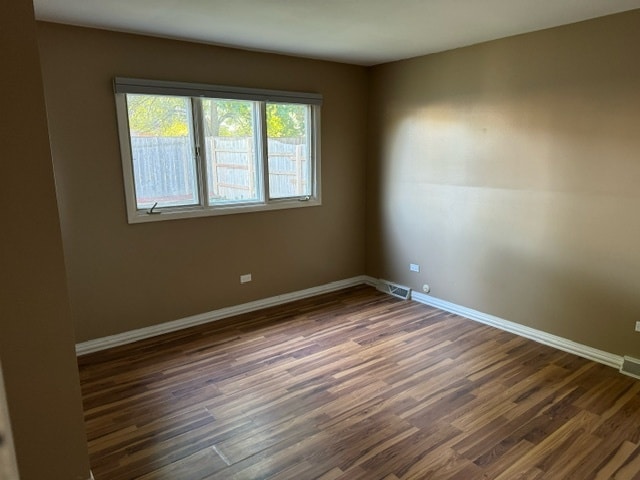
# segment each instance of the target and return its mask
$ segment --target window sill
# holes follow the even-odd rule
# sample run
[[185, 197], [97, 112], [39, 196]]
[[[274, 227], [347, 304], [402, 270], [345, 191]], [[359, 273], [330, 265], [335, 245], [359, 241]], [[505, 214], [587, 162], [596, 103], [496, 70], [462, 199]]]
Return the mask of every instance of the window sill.
[[323, 202], [318, 198], [311, 198], [308, 200], [292, 200], [274, 201], [264, 204], [236, 205], [232, 205], [212, 207], [203, 207], [199, 206], [195, 207], [175, 208], [163, 210], [155, 210], [159, 213], [148, 214], [146, 210], [136, 210], [128, 212], [128, 224], [145, 223], [169, 220], [204, 217], [246, 213], [309, 207], [316, 206], [321, 206]]

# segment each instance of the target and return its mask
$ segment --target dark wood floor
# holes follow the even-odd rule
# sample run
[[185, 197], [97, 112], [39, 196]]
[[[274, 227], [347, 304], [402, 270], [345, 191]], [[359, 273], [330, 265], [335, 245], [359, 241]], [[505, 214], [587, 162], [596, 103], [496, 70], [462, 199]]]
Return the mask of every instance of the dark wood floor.
[[91, 463], [96, 480], [143, 479], [321, 479], [325, 480], [430, 479], [640, 479], [640, 383], [610, 368], [423, 305], [386, 296], [369, 287], [358, 287], [80, 357], [80, 368]]

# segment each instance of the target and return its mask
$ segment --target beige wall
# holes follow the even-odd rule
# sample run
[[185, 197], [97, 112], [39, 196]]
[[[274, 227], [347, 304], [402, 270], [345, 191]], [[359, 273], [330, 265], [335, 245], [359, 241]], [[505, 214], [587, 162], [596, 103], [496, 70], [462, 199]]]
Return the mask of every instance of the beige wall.
[[[640, 265], [638, 204], [640, 96], [640, 71], [633, 46], [638, 42], [639, 11], [635, 11], [378, 67], [372, 69], [43, 23], [39, 24], [39, 36], [73, 316], [79, 342], [362, 274], [366, 273], [419, 288], [430, 283], [434, 296], [615, 353], [640, 356], [633, 328], [640, 311], [637, 270]], [[321, 92], [325, 98], [322, 127], [323, 207], [127, 225], [111, 81], [115, 75]], [[367, 147], [367, 224], [365, 229], [364, 188]], [[251, 272], [255, 281], [239, 286], [238, 275]], [[421, 274], [409, 274], [408, 262], [421, 264]]]
[[[361, 274], [365, 267], [364, 180], [367, 70], [356, 67], [40, 23], [38, 28], [73, 316], [81, 341]], [[429, 282], [435, 296], [619, 354], [640, 355], [633, 324], [639, 317], [640, 160], [640, 65], [637, 61], [640, 15], [637, 11], [371, 69], [370, 164], [367, 169], [367, 273], [418, 287]], [[127, 225], [110, 80], [116, 75], [323, 92], [323, 207], [131, 225]], [[1, 61], [6, 68], [0, 82], [4, 94], [0, 141], [2, 190], [5, 221], [2, 237], [0, 355], [20, 472], [23, 479], [86, 479], [88, 465], [63, 259], [31, 1], [19, 0], [6, 7], [0, 25]], [[254, 283], [240, 287], [237, 276], [252, 271]], [[406, 272], [409, 261], [423, 266], [420, 275]]]
[[[95, 30], [43, 23], [38, 26], [45, 89], [72, 310], [78, 341], [97, 338], [346, 278], [364, 273], [364, 169], [366, 142], [366, 70], [360, 67]], [[113, 76], [123, 76], [288, 90], [319, 92], [325, 96], [322, 111], [322, 182], [323, 206], [317, 207], [127, 225], [120, 154], [116, 129], [114, 97], [111, 84]], [[239, 285], [240, 274], [253, 273], [251, 284]]]
[[0, 197], [3, 213], [3, 223], [0, 235], [0, 357], [19, 471], [21, 480], [85, 480], [90, 477], [74, 345], [74, 335], [69, 310], [61, 239], [46, 121], [42, 81], [39, 62], [32, 0], [15, 0], [4, 4], [0, 19], [0, 63], [3, 67], [0, 83], [2, 95], [2, 115], [0, 119], [0, 178], [2, 182]]
[[[640, 321], [640, 79], [640, 10], [383, 66], [372, 70], [371, 117], [372, 162], [368, 185], [367, 273], [421, 289], [424, 282], [431, 285], [433, 296], [562, 336], [612, 353], [640, 356], [640, 333], [634, 333], [634, 321]], [[421, 264], [420, 274], [408, 272], [409, 262]]]

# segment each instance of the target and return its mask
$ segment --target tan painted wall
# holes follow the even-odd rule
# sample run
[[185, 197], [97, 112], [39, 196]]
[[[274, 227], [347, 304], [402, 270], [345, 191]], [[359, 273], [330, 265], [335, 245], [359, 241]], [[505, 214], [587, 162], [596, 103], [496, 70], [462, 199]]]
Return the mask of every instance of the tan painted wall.
[[[364, 168], [366, 144], [366, 70], [360, 67], [95, 30], [43, 23], [38, 25], [45, 89], [73, 316], [79, 341], [97, 338], [346, 278], [364, 273]], [[322, 207], [317, 207], [131, 225], [127, 224], [112, 82], [113, 76], [123, 76], [288, 90], [319, 92], [325, 96], [322, 111]], [[239, 285], [240, 274], [253, 273], [251, 284]]]
[[0, 83], [2, 95], [2, 115], [0, 119], [0, 178], [2, 182], [0, 197], [3, 213], [3, 223], [0, 232], [0, 351], [7, 401], [21, 480], [85, 480], [89, 478], [88, 455], [81, 408], [79, 381], [74, 349], [74, 334], [69, 310], [60, 230], [47, 128], [32, 0], [14, 0], [4, 3], [0, 23], [0, 63], [3, 67]]
[[[368, 184], [368, 273], [421, 289], [424, 282], [431, 285], [433, 296], [577, 341], [609, 352], [640, 357], [640, 333], [634, 333], [634, 323], [640, 320], [640, 25], [640, 10], [378, 67], [372, 70], [371, 119], [372, 161]], [[408, 272], [410, 261], [422, 265], [420, 274]]]

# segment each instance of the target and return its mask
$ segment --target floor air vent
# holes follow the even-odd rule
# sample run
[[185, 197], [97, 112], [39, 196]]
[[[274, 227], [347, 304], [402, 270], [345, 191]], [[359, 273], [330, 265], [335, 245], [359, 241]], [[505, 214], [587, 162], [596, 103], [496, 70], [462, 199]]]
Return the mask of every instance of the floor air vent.
[[392, 283], [384, 280], [380, 280], [379, 283], [378, 290], [391, 295], [395, 297], [400, 298], [406, 300], [410, 298], [411, 289], [408, 287]]
[[621, 373], [640, 379], [640, 360], [631, 357], [625, 356], [623, 359], [623, 363], [620, 369]]

